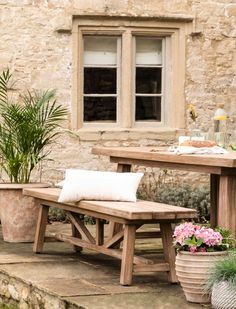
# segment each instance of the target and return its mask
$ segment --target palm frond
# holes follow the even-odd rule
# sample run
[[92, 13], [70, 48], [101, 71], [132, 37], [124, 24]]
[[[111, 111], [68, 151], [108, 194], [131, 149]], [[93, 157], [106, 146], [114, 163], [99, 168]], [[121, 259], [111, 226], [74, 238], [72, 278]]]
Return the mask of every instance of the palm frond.
[[0, 76], [0, 104], [6, 104], [8, 101], [8, 85], [10, 78], [11, 80], [11, 75], [9, 69], [5, 69]]

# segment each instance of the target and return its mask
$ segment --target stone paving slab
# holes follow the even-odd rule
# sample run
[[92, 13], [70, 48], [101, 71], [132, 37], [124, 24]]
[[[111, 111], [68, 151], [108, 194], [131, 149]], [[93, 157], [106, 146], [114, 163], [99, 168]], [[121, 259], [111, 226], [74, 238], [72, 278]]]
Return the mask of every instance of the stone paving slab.
[[85, 308], [92, 309], [130, 309], [190, 309], [205, 308], [198, 305], [188, 303], [184, 301], [180, 288], [172, 287], [165, 287], [157, 292], [149, 293], [143, 293], [135, 294], [137, 293], [128, 294], [102, 295], [86, 297], [77, 297], [69, 298], [70, 301], [76, 303]]
[[179, 295], [180, 291], [175, 290], [175, 293], [174, 293], [168, 289], [168, 295], [162, 291], [158, 293], [126, 294], [125, 297], [123, 294], [109, 295], [90, 296], [89, 298], [85, 297], [76, 297], [70, 298], [71, 302], [79, 303], [83, 308], [90, 309], [119, 309], [123, 308], [134, 309], [178, 309], [196, 309], [200, 306], [184, 302], [183, 297]]
[[[82, 308], [91, 309], [95, 308], [110, 309], [115, 308], [140, 309], [138, 308], [159, 309], [165, 308], [169, 309], [202, 308], [202, 306], [188, 303], [185, 300], [182, 290], [179, 285], [172, 285], [167, 283], [166, 278], [166, 274], [162, 273], [150, 274], [134, 276], [133, 285], [128, 287], [120, 286], [119, 281], [120, 261], [109, 257], [84, 250], [82, 254], [74, 253], [70, 245], [63, 243], [49, 243], [45, 244], [44, 254], [36, 254], [32, 253], [32, 244], [16, 244], [4, 243], [0, 238], [0, 296], [5, 300], [10, 298], [17, 301], [19, 309], [36, 309], [40, 308], [53, 309], [69, 309]], [[152, 246], [158, 242], [139, 240], [138, 247], [140, 250], [148, 248], [149, 243], [149, 253], [160, 255], [160, 250], [156, 253]], [[52, 231], [60, 230], [69, 231], [68, 225], [57, 224], [48, 227]]]

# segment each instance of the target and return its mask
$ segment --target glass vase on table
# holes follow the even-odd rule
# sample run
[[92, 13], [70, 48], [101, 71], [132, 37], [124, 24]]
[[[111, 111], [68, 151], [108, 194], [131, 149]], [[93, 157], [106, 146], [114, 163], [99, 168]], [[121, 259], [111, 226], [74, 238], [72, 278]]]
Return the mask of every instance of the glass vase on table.
[[195, 129], [191, 129], [190, 132], [190, 140], [195, 140], [202, 141], [206, 138], [205, 137], [203, 133], [200, 129], [194, 128]]

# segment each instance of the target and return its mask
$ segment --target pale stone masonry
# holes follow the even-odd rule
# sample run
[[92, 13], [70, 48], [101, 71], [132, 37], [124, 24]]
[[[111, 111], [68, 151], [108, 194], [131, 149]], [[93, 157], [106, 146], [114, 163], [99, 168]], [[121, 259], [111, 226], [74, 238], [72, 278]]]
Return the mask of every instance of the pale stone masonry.
[[[189, 102], [195, 105], [198, 113], [197, 124], [202, 129], [208, 129], [217, 103], [221, 102], [225, 103], [225, 107], [231, 118], [230, 127], [235, 126], [236, 112], [236, 5], [235, 0], [90, 0], [0, 0], [0, 69], [10, 67], [18, 86], [16, 90], [57, 88], [58, 101], [72, 110], [73, 59], [72, 16], [78, 15], [133, 16], [138, 18], [151, 16], [157, 20], [168, 18], [193, 18], [190, 22], [191, 29], [184, 39], [186, 56], [184, 67], [185, 73], [184, 84], [185, 108]], [[125, 130], [107, 131], [103, 129], [79, 130], [71, 134], [65, 133], [58, 142], [50, 156], [55, 160], [47, 164], [44, 168], [43, 178], [53, 182], [62, 177], [61, 171], [68, 167], [79, 167], [93, 169], [113, 169], [106, 158], [98, 158], [91, 155], [90, 151], [92, 146], [97, 145], [111, 146], [126, 145], [161, 145], [172, 142], [176, 137], [177, 129], [183, 129], [191, 126], [190, 121], [185, 112], [185, 125], [180, 128], [173, 128], [167, 131], [145, 130]], [[71, 119], [65, 124], [65, 128], [71, 129]]]

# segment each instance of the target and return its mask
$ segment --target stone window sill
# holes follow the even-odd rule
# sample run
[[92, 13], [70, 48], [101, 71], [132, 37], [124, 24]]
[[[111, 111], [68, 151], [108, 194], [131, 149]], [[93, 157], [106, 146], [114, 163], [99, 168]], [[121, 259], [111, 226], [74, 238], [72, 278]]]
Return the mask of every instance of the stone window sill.
[[87, 141], [110, 140], [116, 141], [125, 140], [141, 140], [139, 139], [161, 140], [159, 141], [174, 139], [181, 130], [170, 128], [141, 128], [123, 129], [117, 128], [107, 129], [83, 128], [76, 131], [72, 131], [74, 135], [78, 137], [81, 141]]

